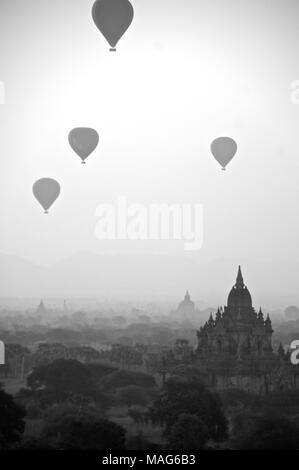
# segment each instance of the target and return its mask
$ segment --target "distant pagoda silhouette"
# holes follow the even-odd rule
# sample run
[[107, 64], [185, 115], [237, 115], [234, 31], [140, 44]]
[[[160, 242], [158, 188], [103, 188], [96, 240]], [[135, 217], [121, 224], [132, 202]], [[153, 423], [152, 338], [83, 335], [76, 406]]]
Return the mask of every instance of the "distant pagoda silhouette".
[[43, 300], [42, 298], [36, 310], [36, 314], [39, 315], [45, 315], [47, 312], [47, 308], [46, 308]]
[[198, 311], [195, 306], [195, 303], [192, 301], [188, 290], [187, 289], [184, 299], [179, 304], [176, 310], [175, 310], [171, 313], [172, 317], [174, 317], [178, 320], [183, 320], [194, 319]]

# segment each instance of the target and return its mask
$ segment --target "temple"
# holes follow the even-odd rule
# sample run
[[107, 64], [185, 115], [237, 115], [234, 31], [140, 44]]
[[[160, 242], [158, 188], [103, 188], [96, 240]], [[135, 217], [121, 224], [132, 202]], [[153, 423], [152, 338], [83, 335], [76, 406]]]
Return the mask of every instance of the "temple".
[[177, 309], [172, 312], [171, 311], [172, 318], [176, 318], [176, 319], [181, 321], [186, 320], [186, 321], [190, 320], [194, 320], [199, 313], [195, 306], [194, 302], [192, 301], [188, 290], [187, 290], [183, 301], [180, 302], [177, 308]]
[[239, 268], [236, 282], [231, 290], [228, 297], [227, 305], [224, 309], [218, 308], [215, 318], [211, 315], [209, 319], [198, 333], [198, 353], [203, 355], [208, 354], [222, 354], [239, 359], [243, 357], [250, 356], [268, 357], [272, 355], [272, 325], [268, 314], [265, 320], [261, 308], [257, 314], [252, 305], [252, 301], [250, 293], [244, 284], [240, 266]]
[[[236, 281], [228, 296], [227, 306], [218, 308], [214, 319], [211, 313], [209, 320], [197, 332], [198, 344], [196, 352], [196, 363], [211, 384], [218, 389], [236, 387], [262, 393], [274, 387], [272, 377], [280, 369], [286, 370], [285, 363], [282, 359], [281, 354], [274, 354], [272, 347], [272, 335], [273, 331], [269, 313], [265, 318], [261, 308], [257, 311], [253, 308], [251, 295], [243, 280], [242, 271], [239, 265]], [[285, 375], [288, 382], [295, 379], [289, 375], [289, 369]]]
[[42, 315], [42, 316], [46, 314], [47, 312], [47, 310], [43, 301], [43, 300], [42, 298], [36, 310], [36, 314], [38, 315]]

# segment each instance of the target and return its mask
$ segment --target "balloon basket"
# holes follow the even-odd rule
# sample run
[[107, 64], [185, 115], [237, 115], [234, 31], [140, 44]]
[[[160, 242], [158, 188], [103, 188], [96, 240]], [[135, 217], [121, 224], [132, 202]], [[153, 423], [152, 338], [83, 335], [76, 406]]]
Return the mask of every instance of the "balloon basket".
[[44, 214], [49, 214], [49, 212], [48, 211], [44, 211]]
[[223, 166], [222, 171], [226, 171], [226, 167], [225, 169]]
[[85, 166], [86, 162], [84, 161], [82, 161], [81, 164], [83, 165], [84, 164]]
[[116, 48], [110, 48], [110, 52], [116, 52]]

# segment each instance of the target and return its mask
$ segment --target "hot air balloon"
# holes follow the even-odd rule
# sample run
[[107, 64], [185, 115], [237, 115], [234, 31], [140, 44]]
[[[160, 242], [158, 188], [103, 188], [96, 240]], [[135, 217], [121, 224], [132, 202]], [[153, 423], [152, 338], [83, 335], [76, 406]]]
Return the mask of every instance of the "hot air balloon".
[[133, 19], [134, 11], [131, 3], [127, 0], [97, 0], [94, 4], [92, 10], [92, 17], [97, 27], [111, 46], [110, 51], [116, 51], [115, 46], [129, 27]]
[[82, 160], [81, 164], [86, 164], [85, 159], [94, 151], [98, 144], [99, 140], [99, 136], [96, 130], [89, 128], [85, 128], [76, 128], [72, 130], [69, 134], [68, 139], [69, 139], [69, 143], [72, 148]]
[[44, 210], [46, 215], [48, 214], [48, 210], [60, 194], [60, 187], [59, 183], [55, 180], [50, 178], [42, 178], [38, 180], [33, 184], [33, 193], [38, 202], [40, 203]]
[[227, 165], [232, 159], [235, 155], [237, 151], [237, 145], [235, 141], [231, 138], [227, 137], [219, 137], [212, 142], [211, 147], [211, 151], [215, 159], [219, 162], [222, 167], [222, 170], [225, 170]]

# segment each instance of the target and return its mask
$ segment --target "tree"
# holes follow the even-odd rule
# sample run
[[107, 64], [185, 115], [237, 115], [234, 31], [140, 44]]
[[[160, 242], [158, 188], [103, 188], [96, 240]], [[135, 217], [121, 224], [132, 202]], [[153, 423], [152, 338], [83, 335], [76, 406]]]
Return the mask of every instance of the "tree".
[[267, 404], [269, 400], [270, 395], [265, 396], [265, 401], [263, 404], [263, 397], [254, 393], [249, 392], [242, 389], [226, 389], [219, 392], [220, 397], [225, 409], [231, 407], [235, 407], [241, 404], [245, 407], [255, 411], [263, 409]]
[[174, 354], [177, 361], [184, 364], [188, 364], [192, 362], [193, 353], [193, 349], [188, 340], [178, 338], [175, 342], [173, 350], [174, 350]]
[[10, 363], [8, 362], [4, 363], [6, 364], [1, 364], [0, 367], [0, 377], [2, 377], [7, 378], [10, 374], [12, 372], [12, 368]]
[[230, 415], [230, 419], [232, 426], [230, 434], [230, 443], [232, 448], [242, 450], [240, 449], [245, 449], [247, 445], [246, 442], [248, 440], [248, 436], [252, 433], [255, 428], [257, 419], [260, 415], [245, 407], [239, 402], [239, 406], [231, 407], [229, 411]]
[[0, 449], [4, 449], [9, 448], [13, 446], [20, 441], [22, 435], [24, 431], [25, 425], [24, 416], [25, 418], [26, 413], [23, 407], [15, 403], [12, 396], [8, 394], [0, 388]]
[[173, 340], [173, 335], [174, 337], [173, 331], [168, 327], [160, 326], [156, 326], [158, 327], [152, 327], [151, 330], [151, 339], [152, 343], [158, 344], [161, 346], [165, 346], [170, 345]]
[[121, 426], [99, 416], [98, 411], [92, 407], [88, 408], [84, 408], [67, 405], [61, 406], [60, 404], [53, 409], [49, 410], [42, 438], [46, 442], [50, 444], [52, 448], [67, 450], [88, 450], [125, 449], [125, 431]]
[[64, 444], [64, 448], [68, 449], [97, 450], [107, 450], [108, 448], [114, 450], [121, 450], [125, 449], [125, 431], [123, 427], [106, 419], [102, 419], [98, 421], [92, 422], [73, 421], [70, 426], [67, 433], [64, 437], [65, 439]]
[[127, 440], [127, 449], [132, 450], [136, 450], [157, 451], [162, 449], [162, 447], [157, 444], [150, 441], [146, 439], [142, 431], [139, 431], [137, 434], [129, 436]]
[[92, 374], [93, 374], [97, 381], [101, 380], [111, 374], [117, 370], [116, 368], [110, 365], [99, 363], [88, 363], [86, 365]]
[[40, 405], [38, 401], [31, 400], [27, 405], [26, 410], [27, 414], [27, 418], [34, 420], [43, 418], [42, 417], [43, 413], [42, 407], [41, 409]]
[[149, 398], [146, 392], [143, 388], [133, 385], [128, 385], [130, 386], [123, 387], [118, 389], [117, 393], [117, 397], [121, 403], [127, 404], [128, 408], [129, 408], [133, 405], [145, 405], [149, 402]]
[[57, 435], [60, 431], [60, 425], [65, 426], [66, 422], [70, 422], [74, 420], [82, 419], [87, 420], [91, 419], [94, 420], [101, 419], [102, 415], [101, 411], [96, 407], [92, 405], [87, 404], [83, 407], [73, 403], [57, 403], [47, 408], [44, 414], [45, 421], [48, 427], [52, 431], [54, 431], [54, 435]]
[[45, 450], [53, 450], [53, 449], [49, 443], [42, 439], [38, 437], [27, 436], [29, 437], [23, 437], [22, 442], [20, 448], [22, 450], [38, 451]]
[[116, 388], [124, 387], [126, 386], [133, 385], [145, 388], [152, 388], [156, 385], [154, 377], [148, 374], [140, 372], [126, 371], [119, 370], [105, 376], [101, 379], [100, 384], [103, 388], [112, 390]]
[[161, 375], [162, 383], [164, 387], [166, 380], [167, 374], [171, 373], [177, 363], [177, 361], [174, 356], [173, 350], [168, 349], [161, 352], [157, 354], [152, 354], [148, 355], [147, 360], [147, 368], [155, 373]]
[[197, 416], [189, 414], [180, 414], [177, 420], [172, 427], [168, 436], [167, 441], [170, 449], [177, 450], [190, 450], [203, 449], [209, 437], [209, 433], [207, 428], [202, 419]]
[[27, 379], [27, 384], [31, 389], [36, 390], [41, 389], [50, 394], [56, 397], [57, 401], [64, 400], [68, 394], [72, 394], [92, 397], [96, 392], [96, 378], [88, 368], [87, 366], [76, 360], [71, 360], [59, 359], [49, 364], [38, 367], [34, 369]]
[[199, 417], [207, 427], [209, 439], [219, 442], [224, 441], [227, 437], [228, 424], [223, 411], [221, 402], [217, 394], [212, 392], [196, 377], [190, 375], [186, 378], [182, 377], [173, 377], [168, 379], [160, 396], [155, 402], [151, 410], [151, 417], [153, 422], [158, 423], [164, 427], [164, 437], [169, 435], [178, 415], [183, 414], [190, 414]]
[[147, 408], [138, 405], [134, 405], [133, 407], [132, 405], [128, 411], [128, 416], [133, 419], [134, 422], [138, 425], [144, 422], [145, 420], [146, 415], [147, 411]]
[[252, 432], [250, 432], [244, 443], [244, 449], [257, 450], [298, 450], [299, 446], [299, 427], [294, 423], [285, 417], [265, 416], [260, 419]]

